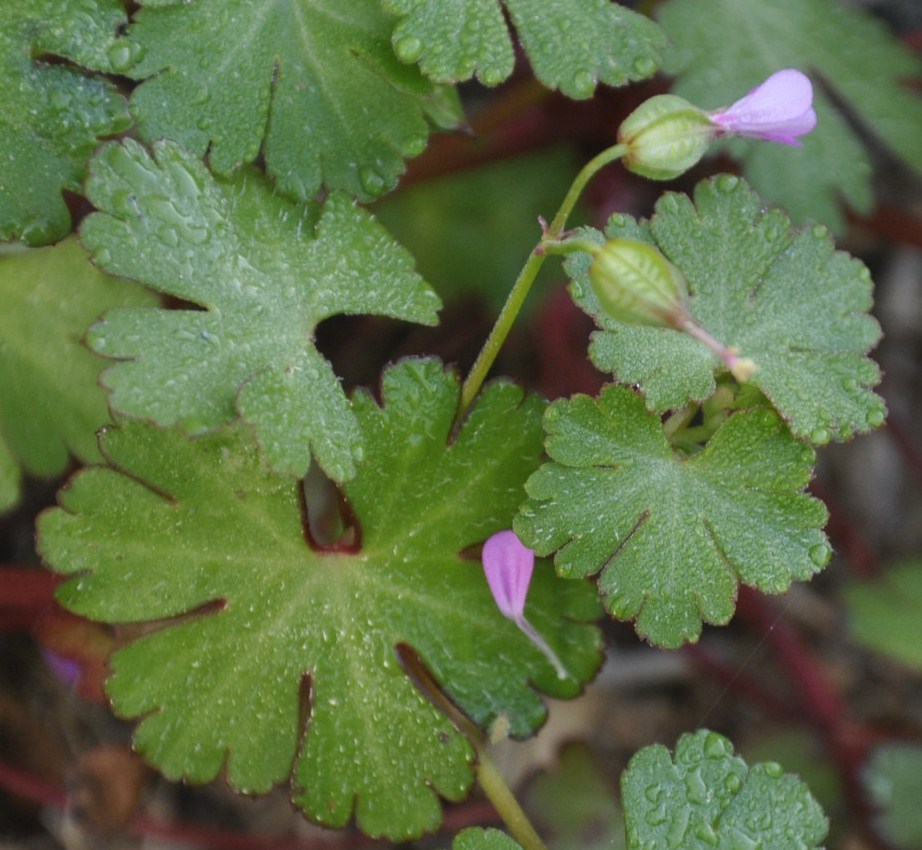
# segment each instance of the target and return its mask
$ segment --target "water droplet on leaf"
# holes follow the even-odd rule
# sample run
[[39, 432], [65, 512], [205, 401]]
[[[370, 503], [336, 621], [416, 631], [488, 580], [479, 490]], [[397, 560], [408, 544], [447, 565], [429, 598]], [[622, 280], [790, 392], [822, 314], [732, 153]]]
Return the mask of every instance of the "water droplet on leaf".
[[813, 430], [810, 434], [810, 441], [815, 445], [825, 445], [830, 441], [831, 435], [828, 429], [820, 427]]
[[399, 59], [406, 63], [412, 63], [417, 61], [423, 53], [423, 44], [419, 39], [411, 36], [400, 39], [395, 45], [395, 51]]
[[736, 189], [739, 184], [739, 178], [733, 175], [724, 174], [718, 177], [716, 181], [716, 186], [719, 191], [725, 194], [728, 194], [736, 190]]
[[827, 544], [817, 544], [810, 548], [808, 554], [812, 562], [818, 567], [825, 567], [828, 563], [831, 557], [831, 549]]
[[572, 87], [574, 96], [578, 98], [585, 98], [591, 96], [595, 88], [596, 81], [593, 75], [587, 71], [581, 71], [573, 78]]
[[364, 190], [371, 195], [377, 195], [384, 191], [386, 184], [385, 178], [371, 167], [363, 167], [359, 173], [359, 180]]
[[637, 78], [642, 78], [652, 75], [657, 69], [657, 64], [651, 57], [644, 57], [635, 61], [633, 65], [634, 72]]

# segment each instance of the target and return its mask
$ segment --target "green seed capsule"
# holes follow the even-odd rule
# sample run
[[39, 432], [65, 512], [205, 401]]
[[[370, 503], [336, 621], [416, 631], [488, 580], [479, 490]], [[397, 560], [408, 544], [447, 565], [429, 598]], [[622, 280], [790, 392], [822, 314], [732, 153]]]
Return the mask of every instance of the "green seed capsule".
[[602, 307], [610, 316], [623, 323], [680, 328], [691, 319], [686, 307], [687, 285], [681, 273], [658, 251], [647, 243], [617, 238], [610, 240], [595, 253], [589, 271], [590, 281]]
[[626, 168], [649, 179], [668, 180], [679, 176], [696, 164], [707, 150], [715, 135], [715, 129], [707, 114], [682, 98], [672, 95], [658, 95], [645, 102], [625, 119], [618, 130], [618, 141], [630, 148], [622, 159]]

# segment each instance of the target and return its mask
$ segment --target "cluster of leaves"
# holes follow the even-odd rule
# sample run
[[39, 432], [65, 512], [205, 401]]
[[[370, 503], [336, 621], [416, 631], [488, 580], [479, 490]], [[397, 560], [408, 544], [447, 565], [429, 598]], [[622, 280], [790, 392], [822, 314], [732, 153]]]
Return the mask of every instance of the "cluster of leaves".
[[[256, 794], [291, 776], [294, 798], [311, 818], [336, 827], [354, 817], [367, 833], [403, 840], [439, 825], [441, 798], [460, 799], [472, 782], [470, 745], [412, 684], [400, 660], [414, 654], [456, 704], [480, 726], [502, 718], [516, 737], [534, 732], [546, 714], [538, 693], [574, 697], [599, 665], [598, 592], [580, 577], [597, 576], [605, 607], [659, 646], [677, 646], [732, 616], [738, 582], [779, 593], [828, 561], [823, 506], [805, 493], [817, 445], [867, 431], [884, 421], [876, 366], [865, 356], [880, 332], [868, 314], [871, 281], [862, 265], [834, 249], [825, 227], [797, 230], [735, 177], [705, 182], [693, 199], [666, 195], [650, 222], [614, 217], [606, 232], [654, 243], [688, 277], [695, 319], [759, 364], [751, 384], [737, 386], [705, 347], [673, 331], [620, 326], [600, 313], [580, 261], [569, 266], [572, 296], [599, 324], [589, 356], [616, 381], [597, 398], [578, 397], [549, 406], [504, 381], [489, 386], [459, 425], [457, 376], [432, 359], [407, 360], [384, 372], [380, 403], [363, 390], [348, 398], [313, 340], [320, 321], [357, 312], [434, 325], [440, 302], [406, 250], [361, 206], [389, 191], [432, 132], [464, 121], [454, 84], [473, 77], [494, 86], [513, 71], [510, 20], [539, 81], [574, 98], [648, 76], [657, 69], [666, 37], [654, 22], [607, 0], [357, 0], [346, 5], [315, 0], [145, 0], [129, 22], [119, 0], [14, 0], [0, 8], [0, 59], [11, 96], [0, 111], [1, 152], [13, 164], [0, 175], [0, 238], [38, 246], [63, 239], [72, 227], [62, 192], [82, 193], [94, 207], [74, 241], [3, 257], [0, 386], [0, 508], [15, 502], [21, 474], [58, 475], [71, 455], [94, 466], [77, 474], [39, 525], [46, 563], [70, 577], [59, 596], [73, 611], [111, 623], [163, 622], [113, 656], [109, 693], [117, 712], [140, 718], [136, 746], [169, 776], [207, 782], [223, 770], [235, 788]], [[662, 784], [699, 833], [724, 817], [730, 842], [797, 840], [806, 848], [823, 837], [812, 801], [774, 769], [750, 770], [701, 732], [679, 745], [674, 766], [662, 750], [647, 751], [624, 779], [629, 841], [639, 848], [677, 825], [649, 819], [649, 783]], [[472, 552], [491, 533], [511, 525], [540, 554], [556, 557], [535, 576], [527, 615], [564, 663], [565, 680], [495, 608]], [[352, 523], [336, 547], [314, 544], [301, 480], [313, 463], [340, 486]], [[686, 2], [662, 3], [662, 26], [680, 45], [672, 64], [685, 96], [694, 96], [696, 57], [713, 48], [702, 33], [681, 47]], [[749, 817], [783, 800], [791, 819], [762, 827]], [[693, 793], [706, 758], [707, 812]], [[797, 209], [837, 225], [837, 207]], [[97, 447], [90, 435], [107, 420], [106, 400], [115, 418]], [[828, 72], [838, 66], [784, 56], [778, 59]], [[894, 84], [883, 105], [863, 109], [903, 109]], [[851, 34], [865, 19], [851, 12], [839, 24]], [[859, 208], [867, 200], [856, 178], [849, 200]], [[99, 362], [82, 344], [111, 361], [96, 387]], [[99, 145], [132, 125], [137, 137]], [[853, 148], [839, 148], [828, 158], [828, 172]], [[746, 153], [753, 178], [768, 167]], [[903, 55], [881, 37], [878, 55]], [[893, 58], [888, 78], [912, 69]], [[829, 0], [803, 5], [823, 17]], [[895, 126], [884, 137], [902, 151]]]

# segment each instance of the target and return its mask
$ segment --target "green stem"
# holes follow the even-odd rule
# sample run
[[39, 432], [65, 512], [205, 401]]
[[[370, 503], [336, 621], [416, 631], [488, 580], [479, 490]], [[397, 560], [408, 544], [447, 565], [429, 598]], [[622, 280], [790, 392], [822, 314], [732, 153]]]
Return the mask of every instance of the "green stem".
[[445, 714], [459, 732], [469, 741], [475, 752], [477, 759], [475, 770], [478, 782], [513, 837], [526, 850], [548, 850], [530, 822], [510, 789], [487, 752], [482, 732], [443, 692], [419, 657], [410, 650], [404, 649], [400, 654], [402, 665], [421, 691], [438, 710]]
[[482, 745], [475, 743], [478, 758], [477, 771], [478, 782], [485, 794], [501, 817], [513, 838], [526, 850], [547, 850], [546, 846], [535, 830], [502, 776]]
[[546, 258], [545, 245], [558, 240], [574, 207], [590, 179], [604, 166], [624, 155], [628, 149], [626, 145], [616, 145], [598, 154], [583, 167], [573, 182], [556, 214], [537, 245], [530, 254], [518, 276], [494, 325], [462, 387], [460, 403], [456, 421], [460, 421], [478, 393], [504, 342]]

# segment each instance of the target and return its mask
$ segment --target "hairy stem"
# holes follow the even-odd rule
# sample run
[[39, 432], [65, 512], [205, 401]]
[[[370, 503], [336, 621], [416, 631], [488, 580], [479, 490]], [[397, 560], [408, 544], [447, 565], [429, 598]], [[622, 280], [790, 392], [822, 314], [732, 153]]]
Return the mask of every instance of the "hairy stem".
[[589, 181], [601, 168], [624, 155], [627, 151], [626, 145], [617, 145], [603, 151], [587, 163], [575, 178], [560, 207], [551, 222], [545, 229], [541, 239], [530, 254], [518, 276], [494, 325], [462, 387], [457, 422], [462, 418], [478, 393], [504, 342], [546, 258], [545, 247], [547, 243], [556, 241], [560, 238], [568, 218]]

